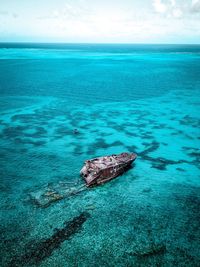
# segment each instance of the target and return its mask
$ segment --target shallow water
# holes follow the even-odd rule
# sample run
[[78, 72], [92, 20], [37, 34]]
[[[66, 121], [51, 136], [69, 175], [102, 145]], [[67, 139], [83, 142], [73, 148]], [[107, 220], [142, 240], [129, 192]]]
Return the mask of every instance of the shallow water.
[[[2, 266], [175, 266], [199, 266], [200, 236], [200, 169], [200, 111], [200, 46], [176, 46], [90, 45], [47, 45], [3, 44], [0, 49], [0, 86], [1, 116], [0, 120], [1, 174], [1, 245]], [[64, 189], [67, 183], [83, 184], [79, 171], [85, 159], [108, 154], [119, 153], [123, 151], [137, 152], [138, 157], [130, 171], [102, 186], [86, 190], [77, 195], [60, 199], [43, 208], [39, 206], [29, 197], [50, 187]], [[78, 129], [78, 134], [74, 134], [74, 128]]]

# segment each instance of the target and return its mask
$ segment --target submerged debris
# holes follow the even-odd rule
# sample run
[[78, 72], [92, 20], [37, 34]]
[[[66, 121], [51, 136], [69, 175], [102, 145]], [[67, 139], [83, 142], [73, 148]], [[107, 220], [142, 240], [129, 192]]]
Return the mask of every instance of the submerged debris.
[[74, 217], [71, 221], [67, 221], [64, 223], [65, 225], [63, 228], [59, 229], [56, 228], [53, 235], [46, 239], [42, 240], [29, 248], [25, 248], [26, 253], [23, 255], [19, 257], [14, 258], [10, 263], [9, 267], [22, 266], [29, 266], [34, 265], [38, 266], [42, 260], [43, 260], [51, 255], [55, 249], [59, 248], [60, 246], [64, 241], [69, 239], [75, 234], [81, 230], [82, 226], [85, 222], [90, 216], [89, 212], [84, 212], [79, 215], [80, 216]]
[[61, 182], [55, 185], [47, 185], [37, 190], [30, 193], [29, 195], [32, 202], [38, 206], [43, 208], [48, 207], [51, 203], [55, 202], [64, 198], [70, 197], [78, 194], [85, 190], [86, 188], [84, 184], [80, 184], [72, 182]]
[[136, 159], [137, 155], [133, 153], [120, 153], [122, 154], [100, 157], [85, 161], [85, 164], [81, 170], [80, 173], [84, 178], [86, 182], [87, 186], [98, 185], [110, 180], [118, 176], [123, 173], [128, 169], [131, 167], [132, 162]]

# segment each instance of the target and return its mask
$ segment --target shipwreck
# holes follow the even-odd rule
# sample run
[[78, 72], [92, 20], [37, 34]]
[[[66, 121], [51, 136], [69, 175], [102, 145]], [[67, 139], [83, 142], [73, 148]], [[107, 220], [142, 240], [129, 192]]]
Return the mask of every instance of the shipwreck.
[[46, 184], [40, 188], [29, 192], [29, 200], [38, 207], [45, 208], [51, 204], [65, 198], [69, 198], [77, 195], [89, 189], [87, 188], [89, 187], [102, 184], [122, 174], [130, 168], [133, 161], [136, 159], [137, 155], [134, 153], [122, 153], [117, 155], [105, 156], [92, 159], [86, 160], [84, 165], [80, 172], [80, 174], [84, 177], [86, 184], [81, 182], [81, 180], [71, 181], [61, 181], [58, 183], [50, 183]]
[[86, 184], [88, 187], [101, 184], [106, 182], [122, 174], [130, 168], [133, 161], [136, 159], [137, 155], [134, 153], [120, 153], [122, 154], [100, 157], [89, 160], [86, 160], [84, 165], [80, 172], [80, 174], [84, 177]]

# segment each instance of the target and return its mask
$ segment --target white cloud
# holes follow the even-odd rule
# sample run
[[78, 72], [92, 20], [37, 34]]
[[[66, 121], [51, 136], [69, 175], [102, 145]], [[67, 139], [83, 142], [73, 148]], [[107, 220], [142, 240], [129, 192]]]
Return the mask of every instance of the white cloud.
[[167, 5], [162, 2], [162, 0], [153, 0], [153, 6], [156, 12], [159, 13], [163, 14], [164, 13], [167, 11]]
[[[191, 6], [196, 10], [199, 4], [200, 0], [151, 0], [152, 6], [138, 4], [139, 1], [126, 1], [131, 2], [128, 6], [125, 1], [107, 0], [98, 1], [90, 0], [66, 0], [60, 4], [53, 4], [41, 9], [35, 9], [34, 12], [29, 10], [26, 11], [16, 8], [5, 13], [0, 11], [0, 27], [11, 35], [16, 33], [22, 36], [27, 36], [29, 31], [34, 38], [39, 38], [69, 42], [149, 42], [178, 42], [188, 36], [196, 40], [200, 37], [200, 22], [197, 15], [191, 15]], [[6, 11], [9, 9], [5, 6], [2, 11]]]
[[200, 0], [192, 0], [192, 4], [191, 9], [192, 12], [200, 12]]
[[174, 7], [176, 6], [176, 1], [174, 0], [170, 0], [171, 6]]
[[[184, 6], [177, 0], [152, 0], [157, 14], [147, 11], [142, 14], [135, 9], [123, 9], [116, 5], [115, 6], [101, 5], [96, 8], [96, 6], [79, 4], [69, 1], [62, 7], [56, 8], [46, 15], [45, 19], [39, 22], [36, 29], [36, 23], [32, 30], [35, 34], [55, 37], [61, 40], [66, 40], [86, 42], [92, 40], [95, 42], [159, 42], [159, 40], [168, 40], [169, 37], [176, 39], [178, 35], [180, 37], [186, 33], [191, 36], [195, 31], [195, 36], [197, 35], [197, 31], [193, 29], [198, 28], [198, 22], [196, 26], [191, 21], [187, 21], [187, 16], [183, 16], [186, 11]], [[191, 26], [189, 30], [188, 25]], [[189, 5], [187, 5], [189, 11]]]
[[177, 4], [176, 0], [170, 0], [163, 2], [160, 0], [153, 0], [153, 6], [156, 12], [161, 14], [168, 18], [173, 18], [178, 19], [182, 17], [183, 16], [183, 12], [182, 10]]
[[181, 18], [183, 14], [183, 12], [178, 8], [176, 8], [172, 10], [172, 14], [174, 18]]

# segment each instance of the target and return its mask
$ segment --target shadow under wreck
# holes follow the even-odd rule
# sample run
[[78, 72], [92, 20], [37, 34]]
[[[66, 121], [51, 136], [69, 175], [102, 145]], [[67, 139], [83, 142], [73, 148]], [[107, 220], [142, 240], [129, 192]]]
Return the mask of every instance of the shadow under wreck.
[[55, 249], [58, 249], [63, 242], [70, 239], [73, 235], [77, 233], [81, 230], [82, 226], [85, 222], [90, 216], [91, 215], [87, 212], [83, 212], [78, 216], [73, 218], [71, 221], [67, 221], [64, 223], [65, 225], [63, 228], [54, 230], [54, 234], [48, 238], [44, 240], [41, 240], [40, 242], [33, 245], [25, 248], [26, 253], [23, 255], [12, 259], [12, 260], [9, 265], [10, 267], [25, 266], [37, 265], [46, 258], [48, 258], [52, 254]]

